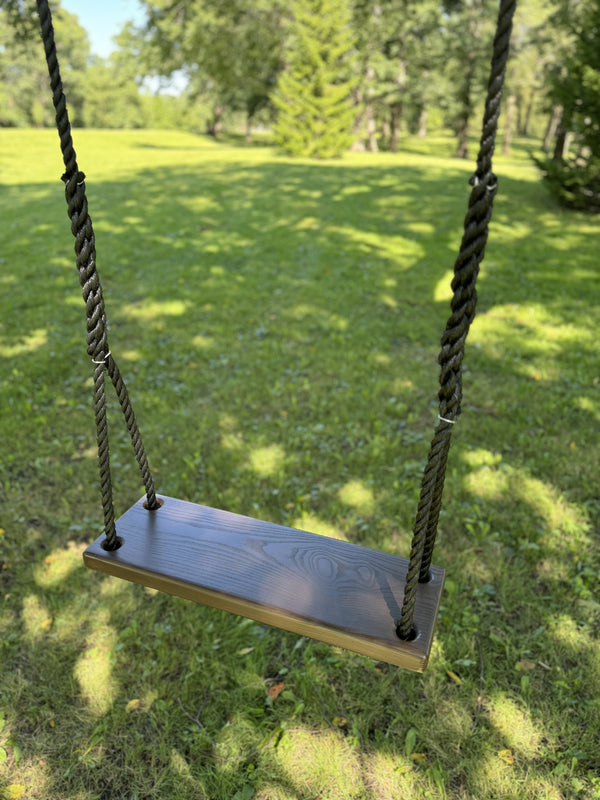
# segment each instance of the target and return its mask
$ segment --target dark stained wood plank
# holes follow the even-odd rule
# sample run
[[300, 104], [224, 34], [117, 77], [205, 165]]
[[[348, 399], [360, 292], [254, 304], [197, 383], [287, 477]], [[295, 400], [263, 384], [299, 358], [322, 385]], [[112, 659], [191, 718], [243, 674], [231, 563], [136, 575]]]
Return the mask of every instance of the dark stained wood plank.
[[124, 544], [114, 553], [103, 550], [101, 537], [84, 552], [84, 563], [90, 568], [306, 636], [411, 670], [423, 671], [427, 665], [444, 577], [444, 570], [432, 566], [432, 581], [419, 586], [415, 617], [418, 636], [409, 643], [397, 639], [394, 622], [400, 617], [408, 559], [338, 540], [163, 496], [164, 505], [156, 511], [145, 510], [142, 499], [117, 520], [117, 532]]

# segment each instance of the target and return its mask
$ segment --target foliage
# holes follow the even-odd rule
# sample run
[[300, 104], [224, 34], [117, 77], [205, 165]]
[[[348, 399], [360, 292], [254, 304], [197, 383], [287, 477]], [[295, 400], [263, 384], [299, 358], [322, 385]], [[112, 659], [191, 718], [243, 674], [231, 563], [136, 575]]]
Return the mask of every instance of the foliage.
[[[561, 38], [563, 34], [562, 29], [551, 20], [552, 5], [542, 0], [528, 0], [517, 4], [514, 20], [506, 79], [506, 97], [514, 96], [516, 100], [516, 128], [519, 135], [530, 135], [536, 122], [535, 109], [542, 103], [546, 108], [547, 75], [553, 64], [561, 60], [562, 54]], [[536, 134], [541, 136], [541, 130], [535, 130]]]
[[[0, 49], [0, 126], [26, 125], [43, 126], [53, 125], [54, 113], [47, 75], [47, 69], [43, 50], [39, 35], [33, 42], [22, 37], [12, 23], [7, 11], [0, 10], [0, 41], [4, 44]], [[68, 94], [72, 121], [76, 124], [81, 122], [84, 100], [84, 76], [89, 54], [89, 43], [86, 32], [79, 24], [76, 16], [58, 7], [53, 18], [57, 44], [57, 50], [61, 63], [63, 86]]]
[[295, 3], [287, 48], [288, 65], [280, 75], [273, 101], [277, 110], [277, 117], [274, 127], [275, 141], [287, 152], [293, 155], [326, 158], [338, 156], [348, 149], [353, 137], [352, 128], [355, 113], [353, 108], [351, 94], [356, 82], [353, 76], [352, 61], [355, 42], [351, 22], [350, 8], [346, 0], [301, 0]]
[[190, 97], [205, 103], [212, 101], [213, 114], [207, 125], [211, 133], [218, 133], [220, 121], [226, 107], [244, 108], [250, 124], [255, 115], [266, 105], [281, 66], [283, 39], [283, 19], [287, 11], [287, 0], [261, 0], [251, 3], [240, 0], [205, 0], [193, 3], [181, 1], [174, 3], [163, 0], [143, 0], [148, 14], [147, 30], [138, 32], [150, 47], [148, 52], [149, 64], [159, 74], [167, 74], [177, 69], [184, 70], [188, 77], [188, 89]]
[[12, 29], [16, 38], [22, 41], [32, 40], [36, 35], [39, 29], [39, 24], [35, 0], [0, 0], [0, 17], [4, 18]]
[[588, 148], [594, 156], [600, 157], [600, 48], [597, 43], [600, 36], [600, 4], [595, 0], [588, 0], [574, 4], [567, 0], [563, 1], [553, 19], [553, 24], [562, 24], [571, 34], [568, 51], [564, 53], [564, 61], [553, 73], [552, 95], [554, 100], [562, 105], [564, 112], [564, 127], [576, 134], [581, 146]]
[[[358, 39], [358, 47], [362, 68], [362, 90], [367, 113], [367, 125], [371, 114], [379, 120], [380, 131], [383, 121], [389, 122], [389, 137], [380, 137], [381, 144], [393, 151], [397, 150], [402, 125], [408, 116], [408, 127], [417, 130], [420, 118], [434, 104], [438, 102], [443, 92], [443, 83], [438, 75], [432, 80], [443, 58], [441, 37], [441, 8], [435, 0], [417, 3], [407, 2], [374, 2], [370, 0], [355, 0], [354, 5], [354, 25]], [[371, 139], [369, 149], [375, 149]]]
[[[73, 798], [312, 800], [388, 800], [392, 798], [475, 800], [595, 799], [598, 794], [600, 665], [598, 443], [600, 363], [594, 309], [600, 302], [597, 268], [600, 228], [596, 216], [556, 213], [539, 185], [524, 142], [517, 140], [510, 158], [495, 159], [500, 186], [479, 285], [479, 310], [467, 344], [463, 413], [454, 435], [435, 563], [446, 568], [446, 582], [430, 666], [421, 677], [340, 650], [84, 570], [80, 552], [101, 530], [89, 359], [55, 131], [0, 130], [0, 362], [0, 612], [0, 797], [16, 792], [42, 800]], [[242, 148], [179, 132], [81, 130], [74, 135], [80, 166], [85, 171], [114, 354], [123, 369], [160, 492], [406, 555], [424, 460], [434, 425], [439, 335], [448, 314], [451, 267], [460, 238], [472, 166], [451, 157], [455, 144], [451, 135], [406, 140], [399, 154], [351, 154], [339, 161], [299, 162], [260, 146]], [[119, 408], [109, 409], [117, 515], [139, 498], [141, 484]]]
[[569, 131], [574, 137], [574, 155], [569, 156], [564, 149], [555, 152], [553, 159], [540, 163], [548, 186], [564, 205], [574, 208], [585, 208], [600, 212], [600, 3], [594, 0], [571, 5], [566, 0], [560, 4], [555, 20], [560, 19], [571, 34], [570, 45], [562, 63], [553, 72], [552, 98], [562, 109], [562, 127], [564, 135]]
[[493, 0], [459, 0], [447, 4], [447, 15], [444, 41], [447, 58], [445, 65], [450, 90], [446, 96], [446, 117], [457, 137], [457, 156], [466, 159], [469, 155], [468, 147], [474, 111], [485, 95], [492, 52], [492, 43], [498, 11], [498, 3]]
[[542, 173], [545, 182], [550, 191], [558, 200], [561, 204], [567, 208], [600, 212], [600, 159], [590, 157], [586, 160], [572, 159], [546, 159], [533, 158]]
[[84, 106], [83, 119], [86, 127], [107, 128], [128, 128], [143, 127], [146, 120], [142, 112], [142, 100], [135, 80], [121, 70], [114, 62], [96, 58], [86, 72], [86, 102]]

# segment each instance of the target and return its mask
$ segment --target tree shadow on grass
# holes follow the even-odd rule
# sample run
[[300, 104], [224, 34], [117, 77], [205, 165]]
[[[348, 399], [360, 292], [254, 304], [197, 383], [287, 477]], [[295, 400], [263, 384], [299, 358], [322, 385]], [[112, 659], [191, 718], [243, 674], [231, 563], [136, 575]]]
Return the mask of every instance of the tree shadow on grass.
[[[11, 379], [2, 386], [3, 440], [12, 443], [1, 470], [7, 569], [1, 573], [8, 599], [4, 702], [31, 775], [36, 775], [48, 797], [86, 791], [89, 796], [232, 796], [245, 785], [287, 796], [343, 796], [338, 771], [346, 764], [364, 796], [380, 797], [404, 775], [417, 796], [442, 784], [453, 796], [510, 796], [516, 773], [532, 791], [586, 792], [597, 749], [591, 721], [598, 692], [597, 614], [592, 597], [598, 508], [592, 504], [598, 456], [590, 445], [590, 427], [598, 423], [593, 378], [599, 372], [590, 314], [598, 304], [589, 233], [548, 220], [550, 235], [539, 236], [531, 221], [540, 212], [539, 187], [504, 177], [481, 279], [481, 311], [467, 357], [465, 412], [453, 451], [437, 561], [449, 566], [449, 582], [430, 671], [423, 677], [388, 672], [370, 661], [257, 626], [244, 628], [234, 619], [83, 574], [78, 567], [54, 583], [39, 583], [44, 570], [72, 557], [62, 542], [90, 501], [95, 520], [93, 438], [86, 380], [82, 314], [64, 215], [50, 209], [47, 186], [31, 187], [35, 200], [14, 192], [12, 215], [32, 224], [11, 229], [12, 277], [2, 298], [1, 355]], [[140, 172], [133, 184], [106, 182], [89, 188], [115, 354], [122, 357], [162, 491], [289, 523], [308, 512], [334, 522], [345, 537], [377, 547], [407, 548], [418, 477], [434, 415], [437, 341], [448, 312], [441, 281], [454, 260], [467, 194], [465, 165], [444, 170], [347, 165], [244, 164], [242, 156], [225, 176], [222, 165]], [[114, 445], [119, 506], [137, 498], [140, 485], [120, 432]], [[311, 749], [308, 737], [328, 737], [332, 760], [310, 787], [303, 783]], [[97, 699], [83, 675], [104, 668], [105, 700]], [[352, 501], [345, 487], [358, 479], [376, 503]], [[288, 684], [291, 695], [269, 703], [266, 688], [276, 680]], [[411, 759], [405, 744], [412, 727], [425, 761]], [[577, 265], [563, 281], [564, 254], [577, 252]], [[299, 731], [264, 746], [276, 726]], [[517, 759], [515, 768], [497, 756], [507, 748]], [[225, 760], [210, 758], [211, 737]], [[66, 725], [68, 732], [56, 747], [52, 736]], [[94, 537], [71, 529], [72, 538]]]

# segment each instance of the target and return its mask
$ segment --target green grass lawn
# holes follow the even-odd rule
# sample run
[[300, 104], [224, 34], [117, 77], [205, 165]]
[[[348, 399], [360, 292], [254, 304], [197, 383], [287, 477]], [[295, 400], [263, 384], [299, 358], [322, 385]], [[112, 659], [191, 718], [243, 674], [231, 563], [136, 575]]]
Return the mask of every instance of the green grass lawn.
[[[80, 554], [102, 527], [84, 316], [60, 175], [62, 171], [56, 132], [0, 130], [0, 673], [0, 797], [75, 800], [174, 798], [178, 800], [344, 800], [402, 798], [600, 798], [600, 605], [598, 601], [600, 476], [599, 218], [560, 211], [546, 194], [521, 142], [509, 158], [496, 158], [500, 187], [479, 286], [480, 308], [467, 346], [463, 414], [455, 432], [435, 560], [448, 574], [430, 664], [423, 676], [84, 570]], [[243, 147], [178, 133], [76, 131], [75, 144], [87, 184], [110, 326], [111, 347], [128, 383], [159, 492], [407, 555], [422, 469], [436, 418], [438, 341], [449, 312], [449, 277], [460, 238], [472, 165], [451, 159], [450, 138], [409, 142], [402, 154], [351, 155], [338, 162], [291, 161], [268, 147]], [[120, 514], [142, 494], [138, 473], [119, 411], [110, 399], [115, 507]]]

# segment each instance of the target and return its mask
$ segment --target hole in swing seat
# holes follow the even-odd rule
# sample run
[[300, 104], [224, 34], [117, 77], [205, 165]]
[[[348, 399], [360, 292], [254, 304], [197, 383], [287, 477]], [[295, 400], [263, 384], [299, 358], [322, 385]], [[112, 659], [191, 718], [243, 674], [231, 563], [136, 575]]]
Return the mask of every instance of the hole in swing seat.
[[156, 497], [156, 500], [157, 504], [154, 508], [150, 508], [150, 507], [146, 498], [143, 502], [142, 504], [144, 508], [145, 509], [149, 511], [156, 511], [161, 508], [164, 504], [164, 502], [161, 497]]
[[416, 626], [412, 627], [408, 636], [406, 637], [401, 636], [400, 631], [400, 622], [398, 622], [396, 626], [396, 634], [399, 640], [405, 642], [412, 642], [416, 640], [419, 636], [419, 632]]
[[106, 552], [114, 552], [121, 548], [124, 544], [124, 540], [122, 536], [117, 536], [116, 538], [115, 547], [109, 547], [108, 543], [105, 538], [101, 544], [102, 549]]
[[355, 544], [163, 496], [161, 514], [148, 514], [141, 499], [116, 522], [117, 533], [124, 545], [112, 552], [104, 550], [100, 538], [83, 553], [87, 567], [127, 580], [255, 620], [408, 669], [421, 672], [427, 665], [444, 577], [444, 570], [432, 566], [430, 583], [418, 584], [414, 620], [417, 636], [409, 641], [400, 640], [395, 629], [403, 600], [408, 560], [394, 554], [383, 553]]
[[432, 572], [430, 568], [426, 575], [422, 580], [420, 578], [419, 583], [422, 584], [426, 584], [430, 582], [433, 578]]

